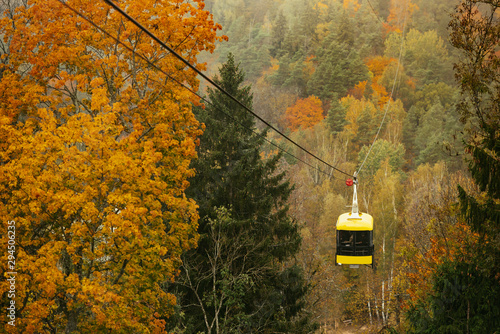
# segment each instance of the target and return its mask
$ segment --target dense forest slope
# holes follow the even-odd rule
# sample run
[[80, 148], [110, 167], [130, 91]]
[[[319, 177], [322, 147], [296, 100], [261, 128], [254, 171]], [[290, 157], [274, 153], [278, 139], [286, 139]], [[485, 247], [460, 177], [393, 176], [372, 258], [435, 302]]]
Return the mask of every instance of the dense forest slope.
[[[433, 286], [431, 277], [447, 263], [465, 254], [458, 255], [456, 249], [476, 242], [470, 228], [457, 212], [458, 184], [471, 193], [477, 191], [467, 172], [463, 144], [471, 135], [469, 122], [461, 122], [458, 106], [469, 93], [456, 82], [454, 65], [463, 60], [462, 49], [451, 41], [452, 26], [448, 27], [459, 1], [400, 0], [361, 1], [339, 0], [213, 0], [205, 2], [217, 21], [221, 23], [229, 41], [219, 44], [214, 54], [207, 61], [212, 72], [231, 52], [244, 71], [253, 93], [253, 110], [325, 160], [346, 171], [354, 172], [364, 159], [384, 117], [382, 128], [360, 175], [360, 207], [375, 217], [375, 231], [377, 271], [362, 268], [356, 271], [333, 267], [335, 224], [338, 214], [349, 210], [352, 193], [344, 184], [344, 176], [317, 162], [270, 131], [268, 136], [298, 157], [326, 172], [325, 174], [285, 154], [286, 161], [282, 166], [295, 186], [290, 202], [292, 215], [303, 224], [301, 253], [296, 259], [308, 275], [312, 287], [307, 306], [314, 318], [326, 328], [336, 327], [346, 319], [375, 326], [402, 326], [408, 330], [432, 316], [421, 309], [430, 308], [427, 294]], [[486, 16], [491, 9], [484, 5], [481, 9]], [[270, 145], [268, 153], [276, 152], [276, 148]]]

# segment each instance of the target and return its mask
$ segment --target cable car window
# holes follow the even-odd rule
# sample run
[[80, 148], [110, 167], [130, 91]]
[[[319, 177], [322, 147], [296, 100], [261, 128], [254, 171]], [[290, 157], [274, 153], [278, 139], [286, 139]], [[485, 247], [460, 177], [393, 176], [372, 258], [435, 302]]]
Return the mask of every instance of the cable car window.
[[340, 244], [343, 246], [353, 246], [354, 237], [354, 233], [351, 231], [346, 231], [342, 230], [337, 232], [339, 232], [339, 234]]
[[370, 246], [370, 232], [368, 231], [357, 231], [356, 234], [355, 243], [356, 241], [356, 246]]

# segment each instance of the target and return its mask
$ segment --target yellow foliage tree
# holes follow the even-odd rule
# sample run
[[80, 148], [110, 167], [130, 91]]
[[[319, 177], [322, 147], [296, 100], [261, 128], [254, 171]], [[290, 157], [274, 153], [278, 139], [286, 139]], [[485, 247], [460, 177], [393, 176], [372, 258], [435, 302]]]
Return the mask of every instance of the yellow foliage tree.
[[[196, 245], [197, 212], [195, 203], [183, 194], [193, 173], [189, 166], [201, 128], [191, 112], [189, 93], [57, 0], [31, 0], [16, 8], [14, 0], [9, 4], [0, 21], [2, 53], [0, 90], [0, 212], [2, 231], [6, 231], [8, 222], [14, 222], [15, 232], [15, 265], [7, 267], [7, 255], [2, 254], [2, 272], [16, 272], [15, 289], [16, 326], [6, 325], [7, 331], [21, 333], [69, 332], [90, 333], [164, 333], [164, 319], [172, 310], [176, 298], [162, 291], [162, 284], [175, 278], [182, 251]], [[118, 4], [164, 41], [203, 70], [195, 58], [201, 50], [212, 51], [220, 26], [213, 22], [202, 1], [122, 0]], [[195, 74], [103, 2], [72, 0], [65, 2], [163, 70], [195, 89], [198, 85]], [[1, 249], [7, 249], [7, 233], [2, 232]], [[10, 289], [2, 277], [0, 295]]]
[[343, 6], [344, 10], [352, 9], [355, 12], [357, 12], [361, 6], [357, 0], [343, 0]]
[[291, 107], [287, 108], [285, 114], [285, 118], [288, 125], [291, 130], [295, 131], [299, 129], [306, 129], [311, 127], [321, 121], [324, 117], [323, 113], [321, 100], [317, 97], [312, 95], [307, 98], [303, 99], [298, 99], [296, 103]]
[[347, 96], [340, 100], [341, 105], [346, 109], [346, 115], [345, 119], [347, 122], [345, 129], [352, 137], [360, 136], [359, 131], [360, 125], [360, 119], [364, 112], [369, 116], [370, 120], [375, 118], [380, 111], [377, 108], [372, 102], [363, 98], [360, 101], [352, 96]]

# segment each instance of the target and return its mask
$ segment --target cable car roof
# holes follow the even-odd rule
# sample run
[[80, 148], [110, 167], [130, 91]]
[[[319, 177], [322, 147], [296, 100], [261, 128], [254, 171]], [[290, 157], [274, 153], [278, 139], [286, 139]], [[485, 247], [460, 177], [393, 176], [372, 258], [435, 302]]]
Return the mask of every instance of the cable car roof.
[[359, 216], [357, 217], [351, 213], [345, 213], [340, 215], [337, 222], [337, 230], [353, 230], [351, 231], [373, 230], [373, 217], [366, 213], [359, 213]]

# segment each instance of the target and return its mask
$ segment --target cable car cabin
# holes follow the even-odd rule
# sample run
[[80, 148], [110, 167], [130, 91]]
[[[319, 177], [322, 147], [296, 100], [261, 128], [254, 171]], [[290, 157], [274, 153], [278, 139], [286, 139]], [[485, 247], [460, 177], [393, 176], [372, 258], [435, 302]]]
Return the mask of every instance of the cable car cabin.
[[369, 265], [373, 267], [374, 263], [373, 256], [374, 252], [373, 237], [373, 217], [366, 213], [345, 213], [340, 215], [337, 222], [337, 233], [336, 237], [337, 242], [336, 253], [336, 265], [342, 265], [347, 264], [355, 268], [361, 265]]

